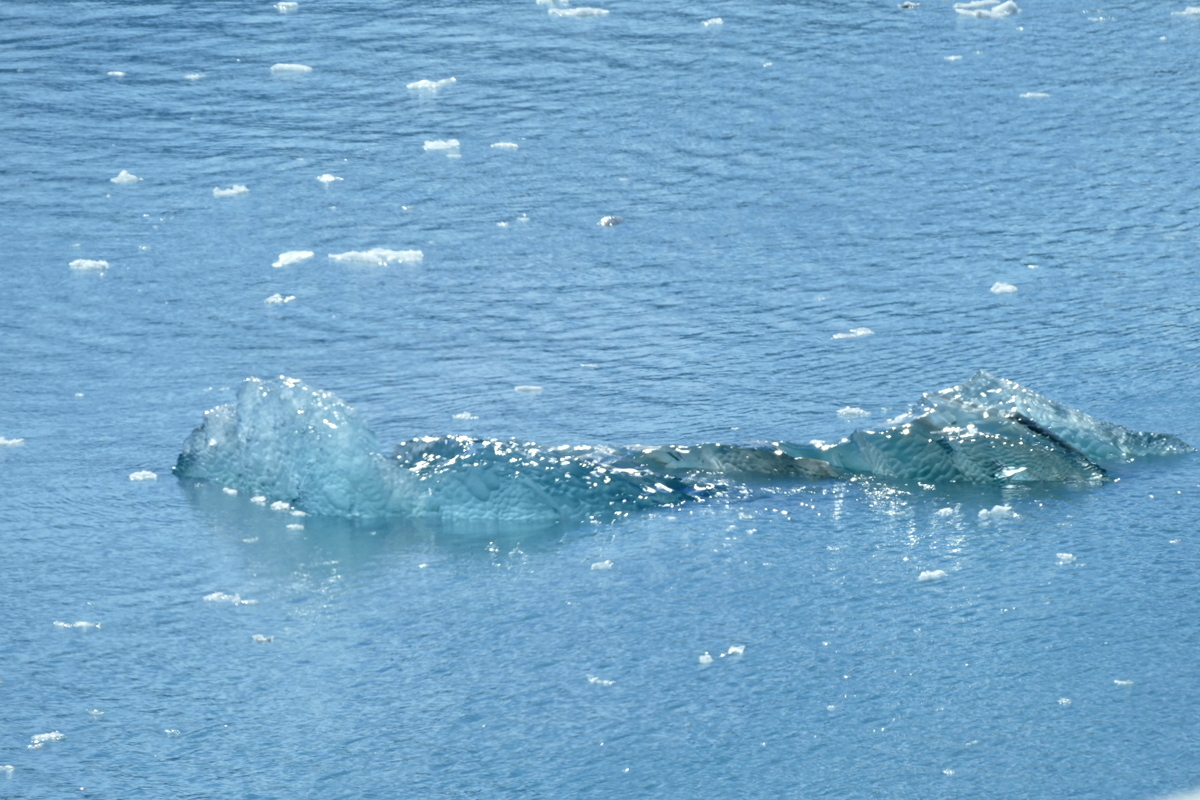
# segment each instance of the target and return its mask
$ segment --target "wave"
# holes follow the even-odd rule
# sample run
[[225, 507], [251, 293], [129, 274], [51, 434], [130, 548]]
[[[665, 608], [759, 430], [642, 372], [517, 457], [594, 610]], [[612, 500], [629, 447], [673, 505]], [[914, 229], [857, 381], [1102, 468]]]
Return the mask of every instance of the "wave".
[[462, 436], [426, 436], [400, 443], [389, 457], [382, 454], [376, 435], [352, 408], [333, 395], [290, 378], [245, 380], [234, 403], [213, 407], [185, 442], [174, 470], [179, 477], [205, 480], [316, 515], [367, 519], [397, 517], [539, 523], [620, 517], [643, 509], [675, 506], [711, 496], [720, 481], [757, 476], [799, 479], [833, 479], [866, 476], [923, 484], [1102, 483], [1108, 478], [1103, 463], [1192, 452], [1193, 447], [1168, 434], [1138, 432], [1096, 419], [1007, 380], [980, 371], [964, 384], [926, 395], [911, 413], [880, 430], [859, 430], [837, 444], [773, 442], [756, 445], [710, 443], [688, 446], [634, 447], [571, 445], [548, 447], [513, 439], [479, 439]]

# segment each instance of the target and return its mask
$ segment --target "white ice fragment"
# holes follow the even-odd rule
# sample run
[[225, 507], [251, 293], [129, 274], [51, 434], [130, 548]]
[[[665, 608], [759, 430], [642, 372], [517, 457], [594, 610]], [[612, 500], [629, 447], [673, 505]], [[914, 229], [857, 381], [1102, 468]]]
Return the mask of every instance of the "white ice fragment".
[[405, 87], [411, 90], [424, 91], [434, 93], [457, 82], [455, 76], [434, 81], [424, 79], [409, 83]]
[[714, 659], [707, 651], [701, 655], [698, 660], [700, 665], [704, 666], [708, 666], [712, 664]]
[[142, 180], [142, 179], [126, 170], [122, 169], [118, 175], [110, 179], [110, 182], [117, 184], [124, 185], [136, 183]]
[[288, 251], [281, 253], [276, 261], [272, 263], [272, 266], [277, 268], [290, 266], [305, 260], [314, 256], [314, 251], [300, 251]]
[[973, 2], [955, 3], [954, 8], [960, 14], [973, 17], [999, 19], [1020, 12], [1019, 8], [1013, 0], [997, 3], [997, 0], [977, 0]]
[[10, 447], [21, 446], [25, 443], [23, 438], [9, 439], [0, 436], [0, 447]]
[[943, 570], [932, 570], [930, 571], [923, 571], [918, 575], [918, 580], [922, 582], [941, 580], [947, 577], [947, 573]]
[[950, 55], [944, 57], [944, 60], [951, 62], [962, 60], [963, 56], [961, 55]]
[[109, 263], [105, 260], [77, 259], [69, 262], [69, 267], [74, 270], [103, 270], [109, 268]]
[[338, 262], [351, 263], [358, 263], [382, 266], [395, 263], [413, 264], [420, 263], [423, 259], [423, 252], [419, 250], [394, 250], [383, 248], [374, 248], [366, 251], [352, 251], [336, 254], [330, 253], [328, 257]]
[[1200, 15], [1200, 7], [1192, 7], [1188, 6], [1182, 11], [1171, 12], [1172, 15], [1181, 16], [1191, 16]]
[[69, 623], [58, 621], [53, 622], [55, 627], [71, 629], [80, 629], [84, 630], [91, 629], [100, 629], [102, 624], [83, 621], [78, 621], [74, 623]]
[[497, 142], [490, 145], [490, 148], [510, 151], [514, 151], [520, 148], [517, 143], [509, 142]]
[[145, 470], [132, 472], [129, 476], [129, 481], [148, 481], [157, 480], [157, 474], [151, 471]]
[[837, 333], [832, 336], [833, 339], [842, 339], [859, 338], [872, 335], [875, 333], [870, 329], [865, 327], [853, 328], [849, 332]]
[[719, 26], [723, 25], [723, 18], [716, 17], [705, 20], [701, 22], [702, 26], [706, 27]]
[[197, 72], [198, 73], [189, 73], [184, 76], [185, 80], [193, 81], [197, 81], [203, 79], [206, 74]]
[[543, 387], [536, 385], [518, 385], [513, 388], [516, 392], [524, 394], [538, 394], [543, 391]]
[[737, 645], [735, 646], [730, 646], [726, 654], [724, 655], [735, 656], [740, 656], [744, 655], [745, 645]]
[[453, 415], [452, 414], [452, 418], [458, 420], [475, 420], [479, 418], [477, 416], [473, 415], [469, 412], [461, 412]]
[[978, 516], [981, 521], [1016, 518], [1020, 515], [1013, 511], [1011, 505], [996, 505], [989, 509], [981, 509]]
[[1062, 565], [1072, 563], [1076, 561], [1076, 556], [1070, 553], [1057, 553], [1056, 555], [1058, 564]]
[[181, 735], [181, 731], [177, 729], [164, 729], [164, 734], [172, 738], [177, 737]]
[[268, 643], [273, 642], [273, 636], [266, 636], [259, 634], [254, 634], [252, 637], [253, 641], [257, 643]]
[[294, 523], [286, 525], [286, 529], [295, 531], [304, 530], [305, 526], [302, 524]]
[[228, 188], [224, 188], [215, 187], [212, 191], [213, 197], [219, 198], [222, 197], [230, 197], [243, 195], [249, 192], [248, 186], [236, 184]]
[[1114, 684], [1121, 686], [1130, 686], [1134, 685], [1134, 681], [1128, 680], [1114, 679]]
[[586, 676], [590, 683], [596, 684], [602, 686], [610, 686], [614, 685], [615, 681], [603, 679], [590, 674]]
[[550, 8], [548, 12], [550, 16], [579, 18], [586, 17], [600, 17], [608, 15], [609, 11], [605, 9], [593, 7], [579, 7], [577, 8]]
[[1000, 282], [995, 282], [990, 289], [990, 291], [995, 294], [1008, 294], [1015, 293], [1018, 291], [1016, 286], [1008, 283]]
[[277, 511], [285, 511], [290, 510], [291, 506], [288, 502], [280, 500], [280, 501], [271, 502], [270, 507], [271, 509]]
[[238, 495], [238, 490], [234, 488], [228, 487], [223, 487], [222, 491], [226, 494], [232, 496]]
[[278, 293], [277, 293], [265, 298], [264, 303], [270, 305], [287, 303], [296, 300], [295, 296], [284, 296]]
[[946, 768], [948, 769], [943, 769], [943, 774], [947, 775], [948, 776], [953, 776], [956, 772], [952, 769]]
[[1060, 706], [1070, 706], [1072, 701], [1068, 698], [1063, 697], [1065, 698], [1061, 698], [1057, 701]]
[[952, 507], [944, 507], [935, 512], [935, 515], [941, 517], [947, 517], [952, 516], [956, 513], [956, 509]]
[[235, 605], [256, 605], [259, 601], [251, 599], [242, 599], [238, 593], [231, 595], [221, 592], [215, 592], [203, 597], [203, 600], [209, 602], [229, 602]]
[[123, 71], [117, 71], [108, 71], [106, 76], [121, 78], [126, 77], [126, 73]]
[[250, 502], [260, 505], [265, 505], [267, 501], [266, 497], [261, 495], [260, 495], [250, 497]]
[[1048, 93], [1042, 92], [1025, 92], [1020, 95], [1020, 98], [1027, 99], [1046, 98], [1050, 96]]
[[280, 13], [283, 14], [293, 13], [298, 10], [299, 6], [298, 2], [285, 1], [276, 3], [273, 7]]
[[311, 73], [313, 69], [311, 66], [293, 63], [276, 63], [270, 69], [272, 73], [277, 75], [282, 74], [302, 74]]
[[601, 218], [598, 224], [601, 226], [609, 227], [618, 225], [623, 223], [624, 221], [623, 217], [613, 215], [611, 216], [605, 216]]
[[867, 417], [871, 416], [870, 412], [864, 409], [856, 407], [847, 406], [837, 410], [837, 415], [843, 419], [850, 419]]
[[290, 515], [296, 517], [307, 517], [308, 515], [307, 513], [301, 510], [295, 509], [290, 510]]
[[343, 178], [327, 173], [320, 175], [315, 179], [327, 185], [344, 179]]
[[605, 561], [596, 562], [591, 565], [590, 569], [594, 571], [609, 570], [613, 568], [613, 562], [610, 560], [603, 560]]
[[38, 734], [31, 737], [31, 742], [28, 746], [29, 749], [42, 749], [47, 742], [56, 742], [65, 740], [66, 735], [58, 731], [53, 731], [48, 733]]

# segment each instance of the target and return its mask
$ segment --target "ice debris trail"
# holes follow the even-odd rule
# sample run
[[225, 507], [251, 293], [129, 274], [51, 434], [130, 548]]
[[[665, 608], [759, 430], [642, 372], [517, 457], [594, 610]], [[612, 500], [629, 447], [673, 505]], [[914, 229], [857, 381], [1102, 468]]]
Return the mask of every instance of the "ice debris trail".
[[1174, 435], [1138, 432], [1099, 420], [1004, 379], [980, 372], [963, 384], [926, 395], [915, 410], [885, 430], [859, 430], [837, 444], [775, 442], [751, 446], [709, 443], [692, 446], [612, 447], [586, 445], [547, 447], [511, 439], [478, 439], [462, 436], [427, 436], [405, 441], [385, 457], [373, 432], [351, 407], [329, 392], [315, 390], [292, 378], [245, 380], [235, 402], [207, 410], [204, 421], [185, 442], [174, 471], [180, 477], [204, 480], [318, 515], [362, 518], [403, 517], [439, 518], [445, 521], [552, 522], [619, 516], [641, 509], [676, 505], [711, 494], [714, 476], [760, 475], [808, 479], [872, 476], [904, 482], [994, 484], [1029, 482], [1101, 483], [1107, 478], [1102, 463], [1194, 451]]

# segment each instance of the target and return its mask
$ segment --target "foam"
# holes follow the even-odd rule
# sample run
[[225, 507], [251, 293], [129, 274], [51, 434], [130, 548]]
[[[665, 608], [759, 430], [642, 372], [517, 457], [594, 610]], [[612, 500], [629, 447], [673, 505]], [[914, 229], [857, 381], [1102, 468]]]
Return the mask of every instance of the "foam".
[[624, 221], [623, 217], [617, 216], [608, 216], [602, 217], [598, 223], [601, 226], [609, 227], [618, 225], [623, 223]]
[[594, 675], [588, 674], [586, 679], [591, 683], [603, 686], [611, 686], [615, 684], [615, 681], [600, 678]]
[[273, 7], [280, 13], [283, 14], [293, 13], [297, 11], [299, 7], [299, 2], [284, 1], [276, 3]]
[[178, 729], [164, 729], [164, 734], [172, 739], [181, 735], [181, 731]]
[[874, 335], [874, 331], [866, 327], [853, 328], [849, 332], [837, 333], [832, 336], [833, 339], [846, 339], [859, 338]]
[[114, 70], [115, 71], [108, 71], [105, 75], [112, 77], [116, 77], [121, 78], [126, 77], [126, 72], [122, 71], [118, 71]]
[[1130, 686], [1134, 685], [1134, 681], [1128, 680], [1114, 679], [1114, 684], [1120, 686]]
[[1010, 294], [1015, 293], [1018, 291], [1016, 286], [1005, 282], [995, 282], [990, 289], [990, 292], [994, 294]]
[[93, 718], [98, 719], [104, 716], [104, 712], [98, 709], [93, 709], [88, 712]]
[[723, 19], [718, 17], [719, 18], [712, 18], [702, 21], [701, 24], [705, 27], [720, 26], [724, 24]]
[[452, 418], [456, 420], [477, 420], [478, 416], [473, 415], [469, 412], [461, 412], [453, 415], [452, 414]]
[[1069, 698], [1064, 698], [1066, 697], [1058, 699], [1057, 703], [1061, 706], [1070, 706], [1073, 701]]
[[1063, 565], [1076, 562], [1076, 556], [1070, 553], [1057, 553], [1056, 556], [1058, 564]]
[[248, 193], [249, 189], [244, 185], [236, 184], [227, 189], [216, 187], [211, 191], [214, 198], [241, 196]]
[[286, 529], [296, 531], [303, 530], [305, 529], [305, 525], [297, 523], [294, 523], [286, 525]]
[[590, 7], [579, 7], [577, 8], [549, 8], [548, 12], [550, 16], [579, 18], [590, 17], [601, 17], [610, 14], [609, 10], [600, 8]]
[[956, 12], [962, 15], [980, 18], [987, 18], [997, 19], [1021, 12], [1014, 0], [1007, 0], [1003, 3], [996, 0], [977, 0], [974, 2], [956, 3], [954, 7]]
[[932, 570], [930, 571], [923, 571], [919, 574], [918, 581], [923, 582], [942, 580], [947, 577], [947, 573], [943, 570]]
[[517, 143], [509, 142], [497, 142], [491, 144], [490, 147], [494, 149], [513, 151], [519, 149], [519, 145]]
[[1020, 94], [1020, 98], [1025, 99], [1035, 99], [1046, 98], [1050, 96], [1048, 93], [1042, 92], [1028, 92]]
[[995, 505], [990, 509], [981, 509], [978, 513], [978, 518], [983, 521], [1018, 518], [1020, 515], [1013, 511], [1011, 505]]
[[375, 248], [365, 251], [351, 251], [335, 254], [331, 253], [328, 257], [335, 261], [346, 263], [356, 263], [383, 266], [391, 264], [420, 264], [423, 260], [423, 252], [419, 250], [394, 250], [383, 248]]
[[612, 569], [614, 563], [610, 560], [603, 560], [605, 561], [596, 562], [591, 565], [590, 569], [594, 571], [603, 571]]
[[944, 507], [935, 512], [935, 515], [939, 517], [948, 517], [953, 516], [957, 513], [955, 507]]
[[280, 253], [278, 259], [272, 263], [272, 267], [278, 268], [290, 266], [301, 262], [314, 256], [314, 251], [287, 251]]
[[1200, 7], [1187, 7], [1182, 11], [1170, 12], [1176, 16], [1193, 16], [1200, 15]]
[[446, 140], [425, 140], [423, 148], [426, 151], [442, 151], [453, 152], [458, 150], [460, 146], [459, 140], [455, 139], [450, 139]]
[[146, 470], [132, 472], [129, 476], [129, 481], [152, 481], [157, 480], [158, 477], [156, 473]]
[[343, 178], [327, 173], [320, 175], [315, 179], [327, 185], [344, 179]]
[[278, 293], [276, 293], [264, 299], [264, 303], [270, 305], [283, 304], [294, 301], [297, 297], [293, 296], [284, 296]]
[[122, 169], [118, 175], [110, 179], [110, 182], [121, 185], [133, 184], [141, 181], [142, 179], [126, 170]]
[[862, 418], [871, 416], [870, 412], [862, 408], [846, 406], [837, 411], [837, 415], [843, 419], [847, 419]]
[[69, 263], [69, 267], [74, 270], [103, 270], [109, 268], [109, 263], [105, 260], [75, 259]]
[[944, 57], [944, 60], [951, 62], [960, 61], [964, 57], [961, 55], [950, 55]]
[[536, 385], [519, 385], [514, 386], [514, 390], [519, 393], [526, 394], [539, 394], [543, 392], [543, 387]]
[[256, 643], [269, 643], [273, 642], [273, 636], [266, 636], [259, 634], [254, 634], [251, 639]]
[[229, 602], [235, 605], [256, 605], [259, 601], [251, 599], [242, 599], [239, 594], [230, 595], [222, 592], [214, 592], [203, 597], [203, 600], [209, 602]]
[[9, 439], [0, 436], [0, 447], [12, 447], [23, 446], [25, 441], [23, 438]]
[[276, 75], [295, 75], [311, 73], [313, 69], [311, 66], [293, 63], [277, 63], [271, 66], [270, 71]]
[[203, 79], [206, 75], [203, 73], [189, 73], [184, 76], [185, 80], [193, 81], [197, 81]]
[[49, 742], [58, 742], [66, 739], [66, 735], [58, 731], [47, 732], [49, 733], [38, 734], [31, 737], [31, 743], [26, 746], [30, 749], [41, 749]]
[[55, 627], [70, 629], [80, 629], [84, 630], [91, 629], [100, 629], [102, 624], [83, 621], [78, 621], [74, 623], [69, 623], [58, 621], [53, 622]]
[[406, 84], [406, 89], [435, 93], [442, 89], [454, 84], [457, 82], [455, 76], [434, 81], [425, 79]]

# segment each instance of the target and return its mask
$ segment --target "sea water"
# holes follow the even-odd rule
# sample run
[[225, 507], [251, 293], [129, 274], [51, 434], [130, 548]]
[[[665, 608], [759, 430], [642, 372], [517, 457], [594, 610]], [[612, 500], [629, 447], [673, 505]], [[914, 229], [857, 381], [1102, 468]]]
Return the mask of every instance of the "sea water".
[[1200, 460], [1189, 454], [1108, 465], [1103, 483], [966, 485], [770, 476], [732, 480], [719, 493], [610, 518], [528, 526], [322, 517], [282, 500], [172, 474], [184, 441], [210, 408], [232, 402], [245, 378], [290, 376], [335, 394], [368, 421], [383, 447], [432, 435], [585, 447], [836, 442], [856, 430], [885, 430], [917, 400], [985, 369], [1105, 421], [1200, 443], [1197, 115], [1199, 17], [1181, 4], [1020, 3], [1019, 12], [976, 16], [934, 0], [903, 10], [893, 2], [426, 3], [6, 3], [0, 74], [0, 299], [0, 797], [200, 797], [993, 797], [1152, 798], [1200, 786], [1197, 668]]

